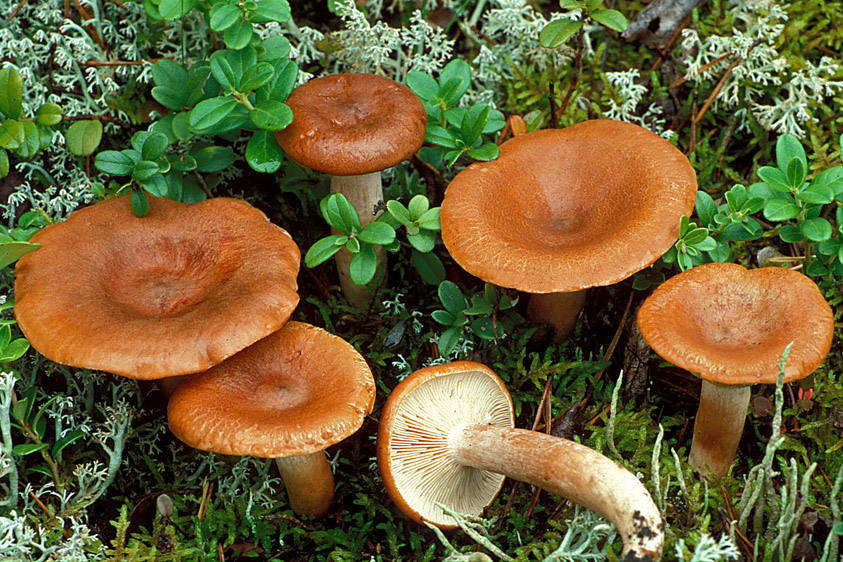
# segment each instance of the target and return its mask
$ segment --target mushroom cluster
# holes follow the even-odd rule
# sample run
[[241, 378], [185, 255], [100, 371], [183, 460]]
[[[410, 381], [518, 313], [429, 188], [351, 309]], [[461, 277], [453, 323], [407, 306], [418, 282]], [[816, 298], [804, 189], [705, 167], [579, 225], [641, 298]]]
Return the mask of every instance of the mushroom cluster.
[[442, 239], [452, 257], [463, 269], [487, 282], [532, 293], [527, 311], [531, 319], [554, 325], [556, 342], [569, 338], [584, 301], [586, 288], [613, 284], [652, 264], [677, 241], [681, 216], [692, 214], [697, 186], [695, 172], [687, 158], [669, 142], [640, 126], [612, 120], [591, 120], [562, 129], [542, 130], [517, 136], [501, 145], [499, 157], [495, 161], [472, 164], [458, 174], [447, 188], [441, 207]]
[[[383, 201], [381, 171], [398, 164], [413, 155], [423, 145], [428, 119], [423, 104], [409, 88], [388, 78], [371, 74], [337, 74], [314, 79], [294, 89], [286, 101], [293, 111], [294, 117], [290, 125], [275, 133], [278, 143], [292, 159], [312, 169], [332, 175], [330, 193], [340, 193], [346, 197], [357, 212], [362, 226], [374, 221], [380, 213], [377, 209]], [[342, 292], [351, 303], [359, 306], [371, 299], [365, 287], [359, 287], [351, 279], [349, 268], [351, 254], [345, 248], [335, 255]], [[384, 249], [379, 246], [378, 267], [385, 262]]]
[[703, 476], [720, 477], [727, 474], [735, 456], [744, 426], [752, 384], [772, 384], [776, 382], [781, 355], [792, 341], [792, 346], [785, 365], [784, 382], [791, 382], [808, 376], [821, 364], [830, 350], [834, 331], [833, 312], [813, 280], [798, 272], [778, 267], [767, 267], [750, 270], [734, 263], [712, 263], [693, 268], [671, 278], [658, 287], [639, 309], [637, 321], [642, 336], [659, 356], [703, 379], [689, 460], [694, 469]]
[[191, 446], [209, 451], [276, 458], [294, 510], [301, 514], [322, 515], [328, 510], [333, 494], [333, 477], [323, 450], [359, 429], [374, 400], [374, 379], [364, 359], [350, 344], [314, 326], [288, 321], [299, 300], [296, 281], [301, 252], [285, 230], [271, 223], [263, 213], [240, 199], [218, 198], [190, 204], [150, 196], [147, 216], [135, 216], [128, 196], [112, 198], [72, 213], [66, 221], [45, 227], [31, 238], [42, 247], [17, 261], [15, 314], [22, 331], [35, 349], [58, 363], [106, 371], [136, 379], [172, 380], [189, 375], [174, 388], [167, 408], [172, 432]]

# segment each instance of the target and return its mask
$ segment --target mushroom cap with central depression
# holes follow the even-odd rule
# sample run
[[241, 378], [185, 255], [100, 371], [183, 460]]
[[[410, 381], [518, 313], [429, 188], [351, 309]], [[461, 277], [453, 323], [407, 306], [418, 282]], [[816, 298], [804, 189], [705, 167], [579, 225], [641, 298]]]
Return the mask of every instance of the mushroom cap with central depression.
[[834, 332], [833, 313], [816, 284], [808, 277], [798, 272], [778, 267], [747, 269], [735, 263], [710, 263], [693, 268], [664, 281], [642, 305], [637, 316], [638, 326], [644, 338], [658, 355], [676, 365], [715, 383], [741, 385], [776, 382], [780, 357], [789, 343], [794, 342], [785, 366], [784, 382], [798, 380], [812, 373], [829, 353]]
[[463, 269], [485, 281], [531, 293], [561, 293], [617, 283], [656, 261], [678, 239], [681, 216], [693, 213], [697, 187], [695, 172], [687, 158], [669, 142], [640, 126], [612, 120], [590, 120], [562, 129], [542, 130], [520, 135], [502, 144], [497, 160], [473, 164], [459, 173], [447, 188], [441, 208], [441, 234], [448, 251]]
[[320, 451], [346, 438], [359, 429], [374, 403], [375, 391], [374, 379], [365, 360], [351, 344], [321, 328], [300, 322], [289, 321], [279, 330], [205, 372], [193, 375], [178, 387], [168, 403], [168, 421], [171, 431], [186, 444], [198, 449], [233, 455], [273, 458], [304, 455]]
[[275, 133], [279, 145], [296, 161], [315, 170], [337, 176], [361, 175], [381, 171], [407, 159], [421, 147], [426, 133], [427, 118], [425, 109], [418, 97], [406, 86], [385, 77], [369, 74], [337, 74], [314, 79], [296, 88], [285, 101], [294, 112], [293, 122], [285, 128]]
[[222, 197], [188, 205], [164, 198], [149, 197], [149, 213], [144, 217], [135, 216], [128, 196], [112, 198], [72, 213], [66, 221], [45, 227], [31, 238], [42, 246], [17, 261], [14, 311], [20, 328], [36, 350], [57, 363], [105, 371], [137, 379], [155, 379], [203, 371], [283, 326], [299, 301], [296, 281], [301, 252], [285, 230], [271, 223], [261, 211], [241, 200]]
[[397, 385], [390, 395], [381, 415], [378, 437], [378, 465], [389, 495], [403, 513], [417, 521], [428, 521], [443, 527], [455, 527], [455, 520], [434, 504], [441, 503], [459, 513], [479, 515], [495, 498], [503, 485], [504, 475], [459, 464], [448, 453], [448, 435], [453, 428], [462, 425], [494, 425], [510, 428], [515, 425], [511, 399], [503, 383], [493, 371], [478, 363], [460, 361], [421, 369]]

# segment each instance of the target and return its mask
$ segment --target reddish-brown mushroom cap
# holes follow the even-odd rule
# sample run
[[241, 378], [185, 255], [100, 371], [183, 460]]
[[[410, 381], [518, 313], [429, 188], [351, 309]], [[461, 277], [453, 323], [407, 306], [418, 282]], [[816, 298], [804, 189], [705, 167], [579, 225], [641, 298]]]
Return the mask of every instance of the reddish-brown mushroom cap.
[[655, 262], [678, 238], [680, 217], [693, 211], [697, 186], [695, 173], [687, 158], [667, 141], [638, 125], [608, 120], [592, 120], [558, 130], [543, 130], [521, 135], [504, 143], [496, 161], [473, 164], [458, 174], [447, 188], [441, 208], [442, 238], [450, 254], [469, 273], [498, 285], [533, 293], [569, 292], [618, 282]]
[[785, 366], [785, 382], [801, 379], [815, 370], [830, 351], [834, 326], [832, 311], [814, 282], [800, 272], [774, 267], [748, 270], [734, 263], [713, 263], [696, 267], [671, 278], [657, 288], [641, 307], [638, 314], [638, 325], [643, 336], [656, 353], [665, 359], [712, 382], [728, 384], [776, 383], [780, 357], [788, 344], [794, 342]]
[[223, 197], [189, 205], [150, 196], [148, 216], [140, 218], [134, 215], [128, 196], [113, 198], [72, 213], [66, 221], [45, 227], [31, 238], [43, 246], [19, 260], [16, 268], [15, 313], [20, 327], [35, 349], [56, 362], [79, 367], [104, 370], [136, 379], [155, 379], [205, 370], [284, 325], [298, 302], [296, 280], [301, 252], [286, 231], [268, 221], [265, 214], [243, 201]]
[[407, 87], [385, 77], [369, 74], [339, 74], [314, 79], [296, 88], [285, 101], [293, 109], [294, 119], [288, 127], [275, 133], [278, 143], [294, 160], [315, 170], [337, 176], [360, 175], [380, 171], [395, 165], [408, 158], [418, 150], [424, 141], [427, 119], [424, 107], [415, 94]]
[[290, 320], [284, 327], [205, 372], [191, 376], [176, 389], [168, 404], [168, 420], [171, 431], [182, 441], [195, 448], [233, 455], [247, 455], [270, 458], [306, 455], [326, 448], [344, 439], [359, 429], [365, 416], [373, 407], [375, 392], [374, 380], [365, 360], [348, 342], [317, 327]]

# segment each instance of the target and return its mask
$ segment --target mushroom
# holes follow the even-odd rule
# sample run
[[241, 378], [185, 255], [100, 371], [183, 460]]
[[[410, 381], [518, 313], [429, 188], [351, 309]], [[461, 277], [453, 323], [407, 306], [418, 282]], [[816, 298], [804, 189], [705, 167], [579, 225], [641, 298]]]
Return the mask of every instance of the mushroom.
[[[290, 125], [275, 133], [278, 143], [292, 159], [308, 167], [331, 175], [331, 193], [342, 193], [357, 211], [362, 227], [378, 217], [377, 206], [383, 202], [381, 171], [402, 162], [416, 152], [424, 141], [427, 122], [426, 111], [417, 96], [407, 87], [385, 77], [369, 74], [339, 74], [314, 79], [294, 89], [286, 101], [293, 111], [294, 117]], [[351, 279], [349, 271], [350, 253], [344, 249], [336, 255], [341, 288], [347, 299], [358, 307], [372, 299], [366, 288], [357, 286]], [[382, 248], [378, 247], [378, 263], [380, 268], [386, 258]]]
[[365, 359], [347, 342], [321, 328], [290, 320], [279, 330], [204, 372], [190, 376], [174, 392], [168, 404], [168, 423], [174, 435], [191, 447], [231, 455], [248, 455], [275, 459], [286, 488], [291, 509], [302, 515], [323, 515], [329, 508], [334, 494], [334, 479], [323, 449], [341, 441], [359, 429], [365, 416], [373, 407], [375, 392], [374, 380]]
[[416, 521], [428, 522], [447, 529], [456, 523], [437, 503], [459, 513], [479, 515], [496, 497], [506, 476], [535, 485], [594, 511], [612, 521], [623, 536], [623, 560], [658, 560], [661, 556], [664, 537], [664, 521], [646, 489], [632, 473], [594, 450], [569, 440], [537, 432], [514, 428], [512, 401], [502, 381], [486, 366], [468, 360], [424, 368], [415, 372], [395, 387], [385, 405], [381, 416], [377, 445], [378, 464], [387, 492], [402, 512]]
[[218, 198], [188, 205], [164, 198], [149, 197], [149, 214], [142, 218], [135, 216], [128, 196], [112, 198], [74, 212], [65, 221], [47, 226], [31, 238], [42, 246], [19, 260], [16, 267], [15, 312], [20, 328], [36, 350], [57, 363], [102, 370], [136, 379], [157, 379], [202, 371], [283, 326], [298, 303], [296, 278], [301, 255], [287, 231], [269, 222], [263, 213], [242, 200]]
[[472, 164], [457, 175], [447, 188], [441, 208], [442, 238], [452, 257], [468, 272], [488, 282], [533, 294], [527, 308], [531, 320], [552, 323], [557, 343], [569, 337], [584, 302], [586, 288], [616, 283], [655, 262], [678, 239], [681, 216], [693, 212], [697, 186], [695, 173], [687, 158], [669, 142], [637, 125], [611, 120], [592, 120], [558, 130], [542, 130], [520, 135], [502, 144], [499, 157], [493, 162]]
[[834, 327], [833, 313], [814, 282], [799, 272], [773, 266], [750, 270], [734, 263], [712, 263], [699, 266], [674, 276], [658, 287], [639, 309], [637, 321], [642, 335], [656, 353], [666, 360], [702, 378], [702, 386], [689, 460], [695, 471], [706, 477], [708, 470], [716, 478], [727, 473], [735, 456], [743, 429], [750, 396], [750, 384], [776, 383], [780, 359], [789, 342], [794, 342], [785, 366], [784, 381], [789, 382], [805, 378], [820, 365], [830, 350]]

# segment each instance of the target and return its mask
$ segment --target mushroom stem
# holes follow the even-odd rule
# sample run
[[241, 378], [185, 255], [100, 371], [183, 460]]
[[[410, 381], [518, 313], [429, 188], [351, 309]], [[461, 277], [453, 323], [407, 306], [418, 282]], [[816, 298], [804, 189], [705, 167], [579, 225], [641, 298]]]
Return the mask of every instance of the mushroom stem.
[[290, 508], [296, 513], [302, 515], [320, 516], [326, 514], [333, 500], [334, 490], [334, 480], [331, 468], [323, 451], [318, 451], [314, 453], [304, 455], [276, 458], [276, 464], [286, 487]]
[[[357, 212], [362, 226], [373, 222], [382, 211], [376, 210], [378, 205], [383, 203], [383, 194], [381, 182], [381, 172], [372, 173], [353, 176], [331, 176], [330, 192], [343, 194]], [[350, 303], [359, 308], [366, 306], [372, 298], [372, 292], [366, 284], [362, 286], [355, 284], [350, 275], [350, 264], [351, 254], [347, 249], [342, 249], [335, 255], [341, 289], [344, 295]], [[383, 276], [383, 269], [385, 265], [385, 249], [381, 246], [375, 246], [378, 269], [376, 273], [374, 286], [378, 285], [380, 280]]]
[[570, 500], [599, 514], [615, 524], [623, 539], [623, 561], [660, 560], [664, 539], [664, 520], [645, 487], [632, 473], [598, 452], [572, 441], [532, 431], [490, 425], [462, 424], [454, 427], [448, 438], [449, 452], [453, 460], [463, 465], [498, 473], [539, 487]]
[[533, 322], [550, 324], [554, 328], [553, 343], [560, 343], [566, 341], [572, 334], [578, 317], [583, 308], [587, 291], [583, 289], [578, 291], [559, 293], [533, 294], [529, 298], [527, 316]]
[[694, 470], [704, 477], [708, 476], [709, 471], [716, 479], [727, 474], [736, 453], [743, 430], [751, 394], [750, 385], [731, 386], [703, 380], [698, 411], [695, 419], [693, 440], [689, 457], [689, 461]]

